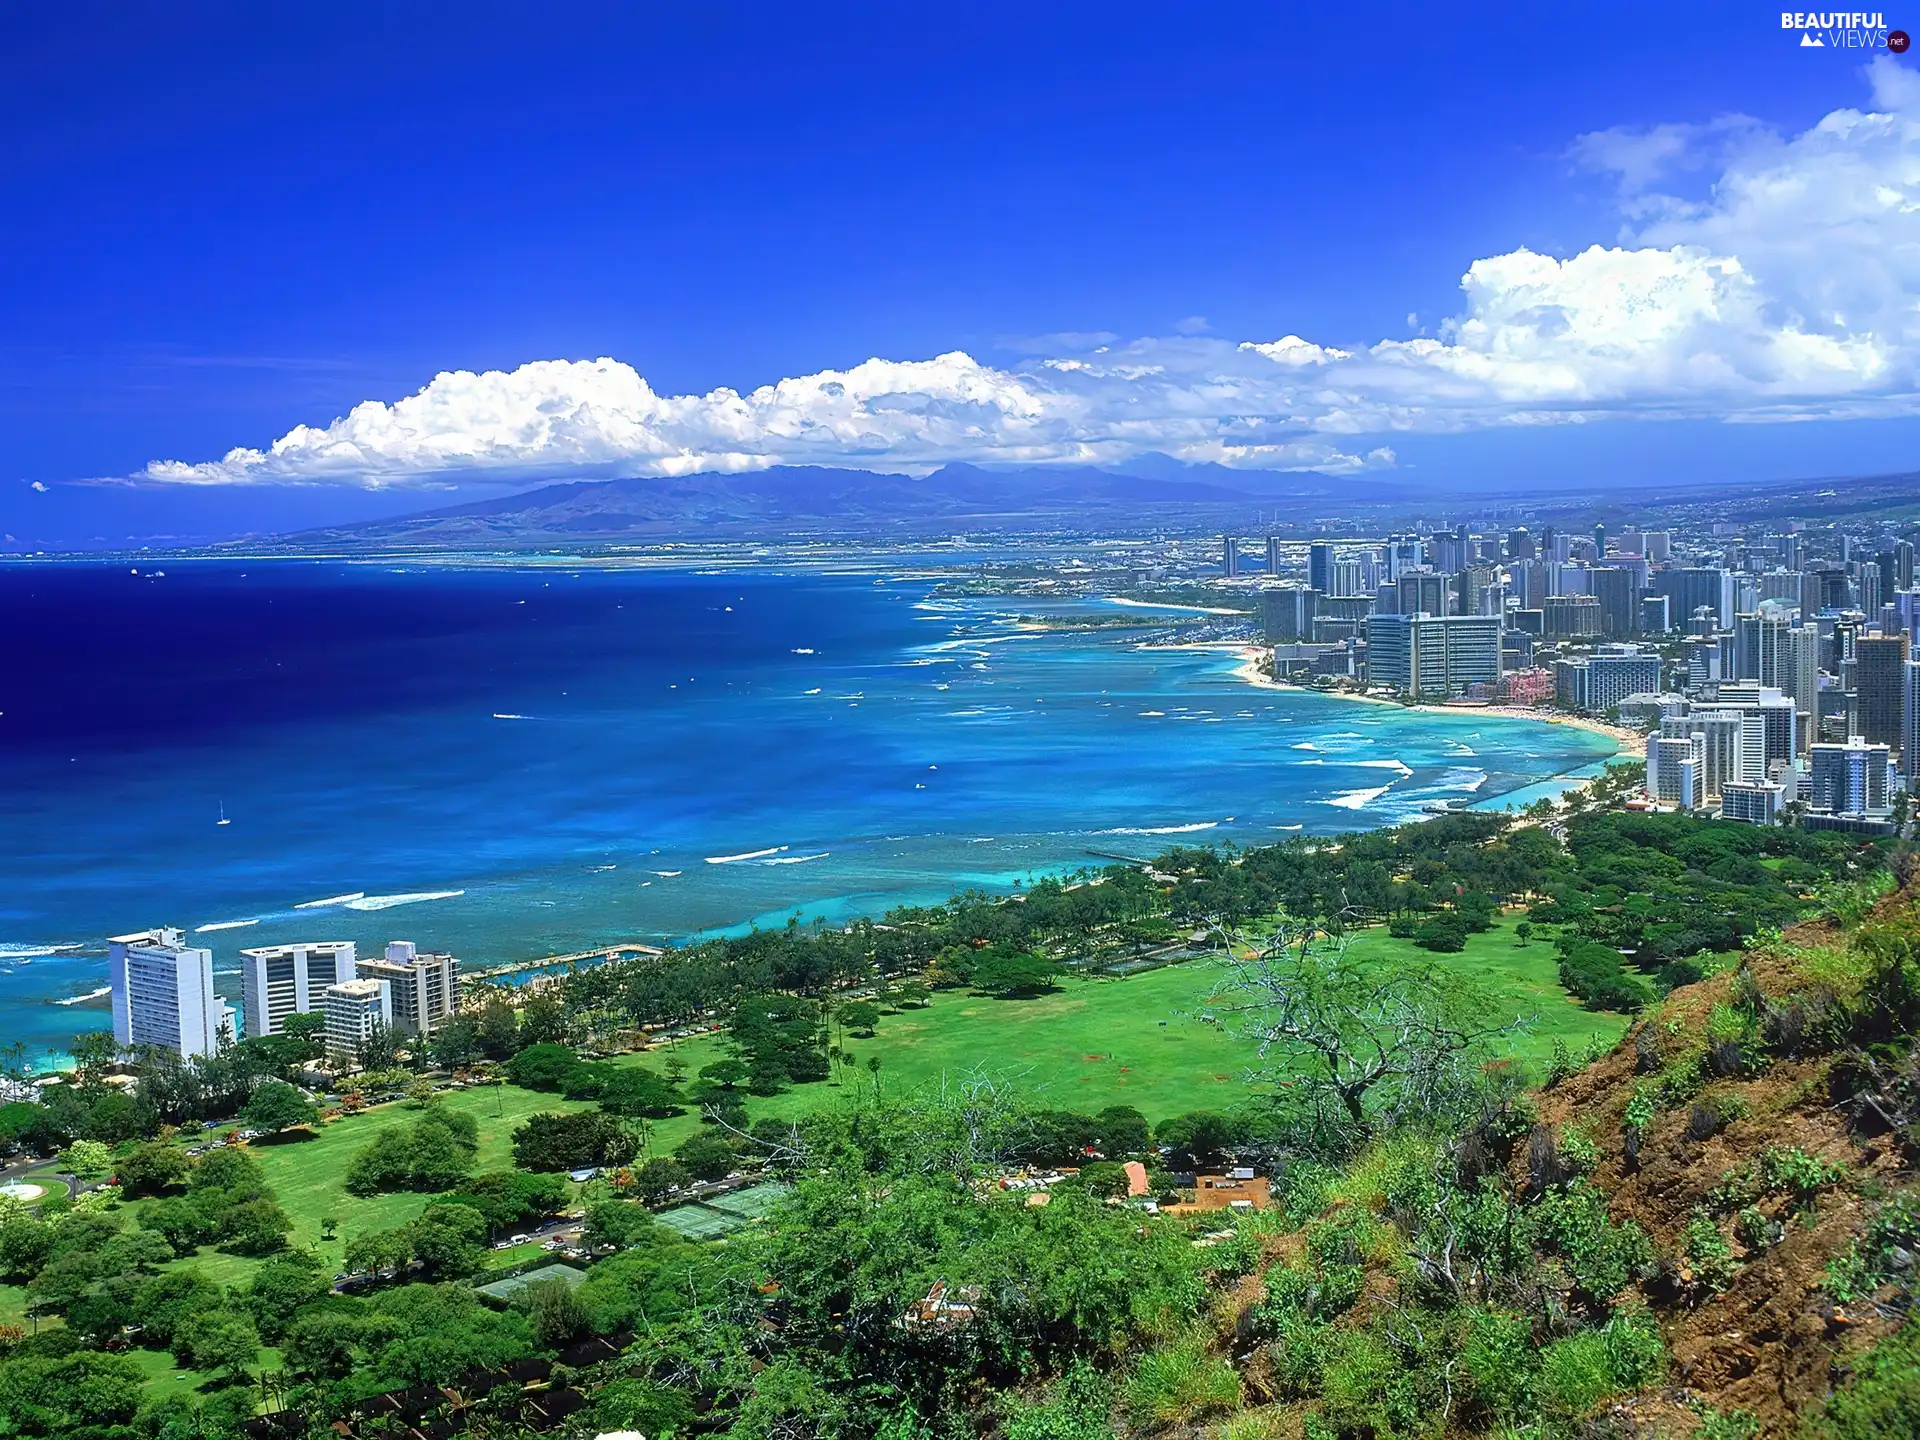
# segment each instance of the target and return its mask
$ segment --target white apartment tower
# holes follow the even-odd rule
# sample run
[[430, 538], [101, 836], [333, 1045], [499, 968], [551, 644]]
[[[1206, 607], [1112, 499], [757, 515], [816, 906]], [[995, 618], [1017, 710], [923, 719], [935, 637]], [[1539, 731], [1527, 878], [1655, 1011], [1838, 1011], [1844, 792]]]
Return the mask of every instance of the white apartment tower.
[[458, 1010], [459, 961], [445, 952], [420, 952], [411, 941], [391, 941], [382, 958], [357, 960], [355, 967], [358, 978], [382, 981], [390, 987], [392, 1025], [407, 1034], [428, 1035]]
[[354, 979], [356, 952], [352, 941], [298, 943], [242, 950], [244, 1023], [247, 1037], [259, 1037], [282, 1033], [288, 1015], [322, 1010], [322, 995], [326, 987]]
[[232, 1037], [233, 1009], [214, 991], [210, 948], [185, 946], [183, 932], [171, 927], [111, 938], [109, 972], [114, 1037], [121, 1047], [155, 1046], [185, 1056], [207, 1056], [217, 1051], [223, 1036]]
[[391, 991], [387, 981], [371, 979], [349, 979], [325, 987], [319, 999], [326, 1019], [326, 1039], [329, 1058], [337, 1064], [355, 1062], [377, 1030], [391, 1027], [393, 1023]]

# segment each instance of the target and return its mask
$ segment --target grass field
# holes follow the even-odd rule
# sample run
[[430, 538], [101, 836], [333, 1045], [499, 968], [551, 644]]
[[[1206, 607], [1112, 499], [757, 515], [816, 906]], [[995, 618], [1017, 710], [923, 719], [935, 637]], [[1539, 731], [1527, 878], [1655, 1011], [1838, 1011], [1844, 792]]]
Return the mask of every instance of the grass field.
[[[1068, 980], [1056, 994], [1008, 1002], [955, 991], [937, 992], [928, 1008], [885, 1015], [875, 1037], [844, 1039], [857, 1064], [844, 1081], [799, 1087], [777, 1097], [748, 1099], [750, 1117], [790, 1118], [835, 1102], [849, 1087], [873, 1084], [865, 1062], [880, 1059], [879, 1082], [889, 1096], [929, 1090], [979, 1072], [1010, 1082], [1034, 1104], [1090, 1111], [1114, 1104], [1133, 1104], [1155, 1122], [1193, 1109], [1226, 1108], [1243, 1094], [1254, 1048], [1232, 1030], [1230, 1015], [1208, 1024], [1222, 998], [1223, 967], [1206, 961], [1193, 961], [1121, 979]], [[252, 1147], [273, 1189], [295, 1223], [292, 1243], [313, 1248], [337, 1269], [350, 1236], [405, 1223], [426, 1203], [417, 1193], [361, 1198], [346, 1194], [342, 1182], [352, 1155], [387, 1128], [409, 1123], [417, 1112], [395, 1103], [334, 1122], [312, 1136]], [[1534, 1027], [1513, 1049], [1525, 1059], [1544, 1061], [1556, 1039], [1578, 1053], [1594, 1038], [1610, 1044], [1624, 1031], [1625, 1018], [1583, 1011], [1557, 985], [1555, 953], [1546, 943], [1517, 944], [1510, 916], [1443, 961], [1485, 988], [1502, 1013], [1533, 1015]], [[585, 1103], [504, 1086], [445, 1093], [443, 1103], [480, 1121], [480, 1170], [510, 1166], [512, 1131], [535, 1111], [587, 1108]], [[210, 1250], [186, 1261], [223, 1284], [242, 1282], [258, 1262]], [[700, 1126], [690, 1113], [649, 1125], [649, 1153], [666, 1154]], [[693, 1072], [728, 1053], [720, 1037], [702, 1036], [672, 1049]], [[1376, 928], [1352, 942], [1369, 956], [1425, 954]], [[667, 1054], [651, 1052], [616, 1062], [661, 1068]], [[324, 1221], [336, 1221], [333, 1240], [322, 1240]], [[0, 1290], [0, 1314], [12, 1298]]]
[[[979, 1073], [1009, 1079], [1036, 1104], [1082, 1110], [1129, 1103], [1154, 1122], [1196, 1109], [1226, 1107], [1244, 1091], [1253, 1045], [1233, 1032], [1231, 1015], [1206, 1023], [1223, 1001], [1224, 968], [1202, 959], [1118, 979], [1069, 980], [1056, 994], [1007, 1002], [956, 991], [937, 992], [928, 1008], [886, 1015], [873, 1038], [846, 1037], [842, 1044], [856, 1058], [855, 1079], [841, 1084], [871, 1084], [864, 1067], [870, 1056], [881, 1060], [880, 1083], [893, 1096]], [[1610, 1046], [1625, 1031], [1626, 1017], [1585, 1011], [1559, 987], [1554, 949], [1540, 940], [1520, 946], [1509, 915], [1442, 962], [1483, 988], [1502, 1012], [1532, 1017], [1532, 1028], [1511, 1047], [1517, 1057], [1543, 1063], [1559, 1039], [1577, 1055], [1596, 1038]], [[830, 1101], [840, 1087], [823, 1083], [748, 1102], [750, 1115], [788, 1118]], [[1433, 957], [1378, 927], [1355, 937], [1354, 950], [1370, 958]], [[700, 1037], [675, 1048], [692, 1072], [727, 1053], [718, 1037]], [[654, 1149], [667, 1151], [698, 1126], [689, 1115], [653, 1125]], [[658, 1069], [664, 1057], [651, 1052], [626, 1059]]]

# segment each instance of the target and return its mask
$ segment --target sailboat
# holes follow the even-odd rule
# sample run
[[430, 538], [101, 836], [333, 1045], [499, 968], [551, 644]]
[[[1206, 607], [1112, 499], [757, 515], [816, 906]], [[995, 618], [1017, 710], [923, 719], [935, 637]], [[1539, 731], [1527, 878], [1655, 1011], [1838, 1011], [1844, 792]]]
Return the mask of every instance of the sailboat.
[[224, 815], [224, 804], [222, 800], [219, 804], [219, 817], [215, 823], [219, 826], [226, 826], [232, 822]]

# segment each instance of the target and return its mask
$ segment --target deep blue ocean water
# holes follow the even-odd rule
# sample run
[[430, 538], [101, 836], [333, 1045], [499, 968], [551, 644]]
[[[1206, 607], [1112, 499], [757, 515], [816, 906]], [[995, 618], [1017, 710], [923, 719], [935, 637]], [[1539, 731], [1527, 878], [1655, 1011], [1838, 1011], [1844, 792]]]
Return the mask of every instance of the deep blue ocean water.
[[221, 989], [238, 996], [238, 948], [299, 938], [414, 939], [483, 966], [626, 940], [665, 940], [800, 913], [839, 919], [1095, 861], [1092, 852], [1149, 855], [1174, 840], [1256, 843], [1402, 820], [1443, 797], [1484, 804], [1611, 755], [1607, 741], [1564, 727], [1483, 717], [1436, 716], [1244, 684], [1228, 654], [1142, 649], [1139, 636], [1021, 630], [1013, 615], [1115, 609], [1097, 602], [933, 598], [933, 581], [902, 574], [757, 569], [717, 572], [445, 564], [168, 561], [163, 564], [0, 566], [0, 1037], [45, 1049], [106, 1022], [101, 1008], [54, 1004], [105, 985], [104, 937], [157, 924], [180, 925], [214, 948]]

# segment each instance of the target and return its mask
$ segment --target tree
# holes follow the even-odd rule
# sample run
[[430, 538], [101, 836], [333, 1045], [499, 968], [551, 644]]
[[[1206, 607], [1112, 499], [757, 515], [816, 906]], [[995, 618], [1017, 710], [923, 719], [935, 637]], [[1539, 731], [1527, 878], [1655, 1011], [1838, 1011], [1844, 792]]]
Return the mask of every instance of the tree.
[[138, 1147], [119, 1157], [115, 1164], [115, 1177], [118, 1181], [122, 1199], [159, 1195], [162, 1191], [185, 1184], [190, 1168], [189, 1159], [177, 1145], [162, 1141], [155, 1141]]
[[413, 1259], [431, 1276], [438, 1278], [455, 1278], [471, 1274], [478, 1268], [484, 1256], [485, 1220], [475, 1211], [461, 1205], [429, 1205], [416, 1220], [402, 1228]]
[[312, 1125], [318, 1121], [318, 1110], [296, 1087], [281, 1081], [266, 1081], [256, 1087], [246, 1106], [238, 1114], [243, 1126], [277, 1136], [290, 1129]]
[[1102, 1154], [1110, 1159], [1144, 1153], [1150, 1143], [1150, 1131], [1145, 1116], [1136, 1108], [1129, 1106], [1113, 1106], [1102, 1110], [1096, 1117], [1099, 1131], [1096, 1143]]
[[725, 1089], [732, 1089], [746, 1081], [750, 1074], [748, 1064], [737, 1058], [729, 1057], [704, 1065], [698, 1073], [700, 1080]]
[[544, 1042], [530, 1045], [516, 1053], [506, 1064], [505, 1073], [512, 1083], [528, 1089], [557, 1092], [563, 1088], [574, 1071], [580, 1068], [581, 1062], [575, 1052], [561, 1044]]
[[989, 950], [975, 963], [971, 981], [976, 989], [1003, 998], [1029, 998], [1054, 990], [1064, 970], [1057, 962], [1033, 953], [997, 953]]
[[106, 1178], [112, 1173], [113, 1163], [110, 1147], [99, 1140], [77, 1140], [67, 1147], [59, 1157], [62, 1167], [84, 1182], [95, 1182]]
[[183, 1366], [210, 1372], [223, 1373], [231, 1380], [242, 1380], [259, 1358], [259, 1336], [251, 1320], [244, 1315], [224, 1310], [197, 1313], [182, 1324], [173, 1338], [172, 1351]]
[[568, 1043], [575, 1037], [565, 1007], [559, 996], [549, 993], [537, 993], [526, 999], [520, 1009], [520, 1033], [523, 1044]]
[[521, 1169], [537, 1172], [555, 1172], [626, 1163], [637, 1147], [631, 1134], [614, 1118], [599, 1112], [539, 1113], [530, 1117], [513, 1135], [514, 1163]]
[[1130, 1188], [1130, 1182], [1124, 1166], [1118, 1162], [1108, 1161], [1096, 1161], [1080, 1168], [1078, 1179], [1091, 1195], [1101, 1199], [1126, 1196]]
[[1517, 942], [1522, 946], [1529, 944], [1535, 932], [1533, 924], [1529, 921], [1522, 920], [1515, 927], [1515, 934]]
[[282, 1345], [283, 1360], [289, 1370], [297, 1375], [320, 1381], [339, 1380], [350, 1374], [356, 1362], [355, 1351], [365, 1332], [365, 1323], [356, 1315], [317, 1311], [301, 1315], [289, 1327]]
[[583, 1240], [590, 1251], [624, 1249], [653, 1229], [653, 1222], [645, 1210], [631, 1201], [619, 1200], [604, 1200], [588, 1204], [583, 1231]]
[[436, 1203], [462, 1204], [474, 1209], [484, 1217], [491, 1231], [498, 1232], [522, 1226], [562, 1211], [567, 1205], [566, 1183], [558, 1174], [531, 1174], [517, 1169], [482, 1174], [466, 1180]]
[[350, 1193], [362, 1196], [401, 1190], [440, 1191], [454, 1186], [471, 1171], [477, 1151], [478, 1122], [471, 1116], [436, 1105], [427, 1107], [412, 1124], [385, 1131], [356, 1153], [348, 1168], [344, 1186]]
[[132, 1357], [80, 1349], [70, 1353], [30, 1354], [0, 1366], [0, 1409], [13, 1433], [38, 1437], [116, 1437], [129, 1434], [139, 1406], [146, 1373]]
[[1242, 935], [1227, 937], [1229, 956], [1252, 955], [1234, 964], [1231, 986], [1239, 998], [1225, 1007], [1259, 1047], [1259, 1056], [1274, 1069], [1275, 1091], [1296, 1145], [1343, 1154], [1372, 1136], [1380, 1123], [1444, 1121], [1471, 1091], [1491, 1040], [1524, 1027], [1524, 1018], [1502, 1019], [1473, 988], [1436, 963], [1396, 960], [1368, 962], [1353, 956], [1343, 940], [1314, 925], [1287, 924], [1256, 941]]
[[661, 1118], [681, 1113], [680, 1097], [673, 1083], [657, 1072], [637, 1067], [627, 1067], [609, 1071], [603, 1078], [598, 1097], [601, 1107], [610, 1113], [634, 1117]]
[[227, 1248], [242, 1254], [265, 1254], [282, 1248], [293, 1227], [291, 1219], [277, 1202], [269, 1197], [263, 1196], [226, 1207], [219, 1224], [218, 1235]]
[[481, 1056], [479, 1029], [475, 1020], [465, 1015], [457, 1015], [448, 1018], [436, 1026], [427, 1043], [428, 1052], [435, 1065], [448, 1070], [465, 1069]]
[[496, 997], [489, 1000], [479, 1014], [476, 1027], [476, 1038], [481, 1053], [489, 1060], [504, 1061], [512, 1057], [521, 1046], [518, 1017], [512, 1006], [503, 998]]
[[394, 1067], [402, 1045], [403, 1035], [395, 1027], [375, 1020], [358, 1046], [356, 1057], [359, 1068], [364, 1071], [380, 1072]]
[[735, 1167], [736, 1159], [732, 1146], [718, 1136], [705, 1132], [699, 1132], [682, 1141], [673, 1154], [676, 1161], [696, 1179], [711, 1181], [721, 1179]]
[[158, 1120], [153, 1108], [140, 1097], [117, 1090], [109, 1090], [93, 1101], [88, 1110], [85, 1126], [85, 1137], [111, 1146], [149, 1136], [157, 1129]]
[[1459, 953], [1465, 949], [1468, 927], [1459, 915], [1448, 911], [1431, 917], [1418, 926], [1412, 938], [1417, 946], [1438, 953]]
[[558, 1348], [578, 1337], [588, 1326], [589, 1319], [586, 1307], [567, 1279], [556, 1278], [532, 1283], [523, 1288], [515, 1298], [516, 1307], [525, 1313], [535, 1341], [544, 1348]]
[[874, 1033], [881, 1018], [879, 1007], [871, 1002], [858, 1000], [848, 1002], [840, 1006], [837, 1012], [841, 1025], [859, 1035], [870, 1036]]
[[253, 1321], [261, 1337], [270, 1343], [280, 1341], [299, 1310], [331, 1294], [331, 1281], [316, 1259], [305, 1252], [291, 1252], [268, 1260], [257, 1269], [243, 1291], [238, 1292], [239, 1301]]
[[74, 1061], [76, 1077], [83, 1088], [103, 1085], [106, 1076], [120, 1057], [121, 1049], [111, 1030], [85, 1033], [73, 1037], [68, 1043], [68, 1052]]
[[671, 1192], [688, 1184], [692, 1177], [685, 1167], [674, 1159], [659, 1157], [647, 1161], [635, 1174], [635, 1188], [643, 1200], [653, 1205], [667, 1198]]
[[1239, 1138], [1237, 1126], [1227, 1117], [1207, 1110], [1187, 1113], [1164, 1122], [1157, 1129], [1158, 1140], [1171, 1149], [1170, 1159], [1176, 1168], [1197, 1170], [1220, 1166]]
[[299, 1012], [286, 1016], [282, 1023], [282, 1032], [285, 1037], [299, 1045], [308, 1060], [317, 1061], [325, 1057], [327, 1024], [325, 1014], [319, 1011]]
[[146, 1336], [169, 1348], [175, 1334], [184, 1323], [195, 1315], [221, 1309], [223, 1301], [221, 1289], [196, 1270], [189, 1269], [159, 1273], [144, 1281], [136, 1294], [134, 1308]]

